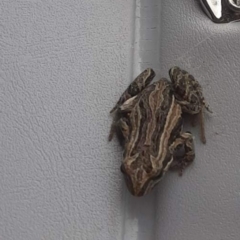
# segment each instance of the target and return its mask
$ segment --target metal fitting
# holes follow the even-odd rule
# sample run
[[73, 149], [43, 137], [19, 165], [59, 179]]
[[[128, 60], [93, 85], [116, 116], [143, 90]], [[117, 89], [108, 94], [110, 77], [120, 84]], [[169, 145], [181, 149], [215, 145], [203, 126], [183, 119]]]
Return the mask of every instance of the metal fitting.
[[231, 22], [240, 21], [240, 0], [200, 0], [200, 1], [202, 4], [204, 10], [211, 20], [216, 23], [227, 23]]
[[231, 10], [235, 12], [240, 12], [240, 0], [227, 0], [228, 5]]

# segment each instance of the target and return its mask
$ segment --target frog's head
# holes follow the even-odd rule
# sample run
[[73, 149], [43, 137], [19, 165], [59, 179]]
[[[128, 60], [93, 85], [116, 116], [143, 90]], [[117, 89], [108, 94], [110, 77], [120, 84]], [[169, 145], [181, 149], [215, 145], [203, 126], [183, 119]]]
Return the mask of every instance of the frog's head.
[[161, 179], [164, 173], [164, 171], [154, 169], [152, 165], [150, 164], [145, 164], [146, 162], [141, 159], [137, 160], [137, 159], [133, 160], [133, 158], [131, 159], [125, 159], [121, 166], [121, 172], [123, 173], [125, 180], [127, 186], [131, 194], [139, 197], [145, 195], [151, 191]]

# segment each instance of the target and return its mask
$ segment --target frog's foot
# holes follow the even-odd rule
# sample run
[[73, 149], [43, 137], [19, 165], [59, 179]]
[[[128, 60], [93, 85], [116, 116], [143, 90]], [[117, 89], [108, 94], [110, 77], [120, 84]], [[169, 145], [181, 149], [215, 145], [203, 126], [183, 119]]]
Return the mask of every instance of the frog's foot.
[[108, 141], [112, 141], [112, 140], [114, 136], [116, 131], [116, 127], [114, 123], [114, 121], [111, 125], [110, 131], [108, 137]]
[[205, 98], [202, 102], [205, 108], [208, 112], [213, 113], [213, 112], [210, 108], [208, 103], [206, 103]]
[[183, 171], [188, 165], [192, 163], [195, 157], [194, 147], [193, 138], [192, 134], [189, 132], [184, 132], [186, 133], [182, 133], [173, 143], [170, 147], [170, 153], [174, 154], [173, 155], [173, 161], [170, 167], [170, 170], [177, 170], [179, 171], [179, 175], [181, 176]]
[[129, 128], [127, 119], [123, 117], [116, 121], [116, 120], [112, 123], [108, 139], [110, 141], [111, 141], [116, 133], [117, 137], [117, 138], [121, 146], [124, 147], [125, 144], [128, 140], [130, 132], [130, 128]]

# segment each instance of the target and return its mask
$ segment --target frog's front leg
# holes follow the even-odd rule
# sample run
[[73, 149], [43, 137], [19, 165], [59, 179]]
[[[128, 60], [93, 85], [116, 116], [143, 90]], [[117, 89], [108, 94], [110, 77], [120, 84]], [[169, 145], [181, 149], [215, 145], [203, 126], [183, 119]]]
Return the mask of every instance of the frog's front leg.
[[171, 154], [173, 155], [173, 161], [170, 167], [170, 170], [179, 170], [179, 175], [182, 175], [182, 171], [190, 164], [192, 163], [195, 157], [194, 145], [193, 141], [193, 137], [191, 133], [189, 132], [184, 132], [186, 133], [181, 133], [179, 137], [175, 139], [175, 140], [172, 144], [169, 149]]

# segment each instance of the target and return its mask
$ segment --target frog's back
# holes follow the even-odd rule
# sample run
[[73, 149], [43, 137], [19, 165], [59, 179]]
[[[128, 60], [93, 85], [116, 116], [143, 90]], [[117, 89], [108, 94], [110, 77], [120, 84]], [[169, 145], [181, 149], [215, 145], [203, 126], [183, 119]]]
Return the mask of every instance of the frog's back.
[[128, 187], [133, 195], [140, 196], [145, 194], [157, 184], [169, 167], [173, 159], [172, 155], [170, 152], [169, 148], [181, 131], [181, 109], [180, 105], [176, 103], [174, 95], [173, 95], [171, 83], [164, 79], [162, 79], [157, 82], [147, 87], [137, 98], [134, 106], [128, 116], [128, 122], [130, 129], [129, 138], [125, 146], [124, 154], [124, 158], [121, 169], [125, 176]]
[[131, 127], [131, 131], [129, 144], [129, 154], [133, 156], [134, 154], [139, 153], [142, 155], [152, 155], [156, 157], [163, 152], [163, 149], [168, 149], [168, 146], [172, 139], [176, 137], [181, 130], [181, 108], [176, 102], [173, 94], [172, 87], [171, 83], [166, 79], [162, 79], [148, 86], [139, 96], [138, 100], [129, 117], [129, 122]]

